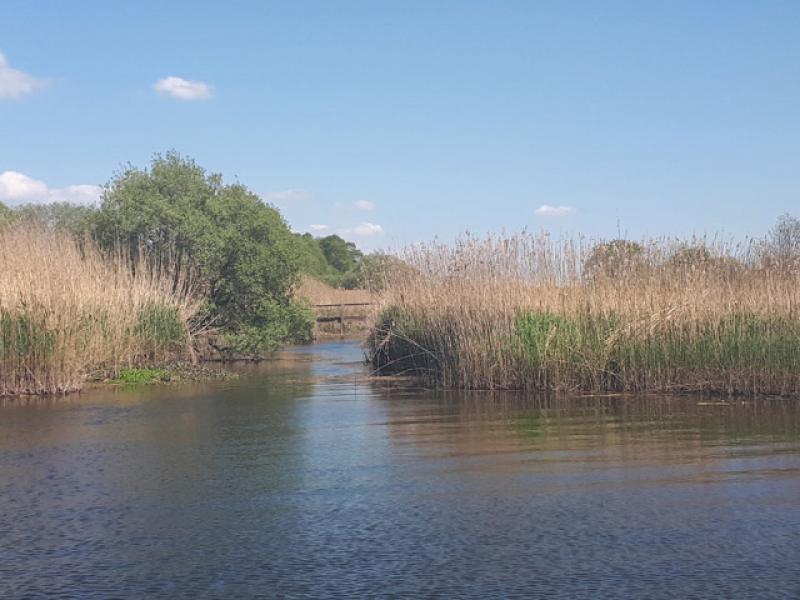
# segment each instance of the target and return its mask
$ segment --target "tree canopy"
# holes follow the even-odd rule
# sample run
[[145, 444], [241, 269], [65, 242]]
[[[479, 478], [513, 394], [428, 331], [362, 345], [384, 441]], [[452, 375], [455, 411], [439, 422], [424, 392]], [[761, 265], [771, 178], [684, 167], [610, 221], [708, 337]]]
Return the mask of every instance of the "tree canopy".
[[334, 234], [319, 239], [318, 243], [329, 265], [342, 274], [347, 273], [356, 268], [360, 260], [363, 255], [354, 243], [346, 241], [339, 236]]
[[103, 246], [110, 249], [123, 245], [134, 259], [141, 252], [146, 252], [157, 265], [168, 265], [188, 274], [205, 295], [208, 315], [231, 335], [244, 350], [267, 349], [286, 339], [305, 333], [293, 329], [306, 327], [297, 309], [291, 302], [290, 292], [299, 272], [291, 233], [280, 213], [241, 184], [224, 184], [221, 175], [208, 174], [193, 161], [174, 153], [154, 157], [149, 169], [139, 169], [129, 166], [116, 175], [108, 186], [93, 224], [94, 235]]
[[338, 285], [342, 275], [330, 265], [320, 245], [320, 240], [307, 233], [303, 234], [295, 233], [293, 237], [294, 246], [300, 272], [333, 286]]

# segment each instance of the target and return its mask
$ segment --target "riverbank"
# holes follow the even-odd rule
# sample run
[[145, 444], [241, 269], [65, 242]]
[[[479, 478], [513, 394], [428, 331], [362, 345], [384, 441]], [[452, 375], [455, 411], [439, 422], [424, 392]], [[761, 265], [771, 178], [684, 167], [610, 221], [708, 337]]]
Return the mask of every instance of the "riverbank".
[[143, 258], [135, 260], [123, 253], [105, 255], [89, 240], [79, 241], [66, 233], [47, 231], [39, 227], [23, 226], [3, 229], [0, 240], [0, 396], [13, 395], [62, 394], [78, 390], [92, 373], [104, 371], [117, 375], [126, 368], [161, 364], [186, 351], [192, 336], [191, 323], [199, 308], [199, 301], [185, 290], [180, 274], [163, 269], [155, 271]]
[[412, 373], [429, 385], [448, 388], [548, 390], [575, 392], [693, 392], [800, 397], [800, 277], [797, 270], [753, 243], [737, 247], [663, 240], [641, 244], [625, 242], [590, 247], [579, 240], [552, 240], [546, 236], [519, 235], [506, 238], [466, 239], [453, 246], [418, 246], [404, 258], [414, 271], [393, 282], [382, 299], [383, 307], [369, 337], [371, 363], [378, 373]]

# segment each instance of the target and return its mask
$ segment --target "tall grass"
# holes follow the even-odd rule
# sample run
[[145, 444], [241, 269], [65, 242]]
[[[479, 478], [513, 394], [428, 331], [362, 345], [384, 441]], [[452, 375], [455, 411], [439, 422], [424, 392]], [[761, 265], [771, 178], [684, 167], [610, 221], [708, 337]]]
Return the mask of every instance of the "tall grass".
[[118, 370], [131, 365], [160, 359], [186, 348], [189, 341], [188, 323], [197, 310], [195, 299], [174, 289], [187, 289], [182, 285], [175, 286], [174, 274], [163, 272], [159, 276], [142, 261], [134, 271], [127, 256], [105, 256], [89, 241], [79, 243], [71, 236], [31, 226], [0, 227], [0, 395], [62, 393], [79, 389], [87, 376], [98, 369]]
[[728, 393], [796, 395], [800, 392], [800, 270], [769, 258], [762, 243], [756, 241], [733, 245], [704, 240], [656, 240], [637, 245], [622, 243], [599, 245], [583, 239], [554, 240], [547, 236], [522, 234], [481, 239], [466, 237], [453, 246], [435, 244], [415, 246], [405, 251], [402, 258], [414, 268], [393, 280], [382, 298], [382, 310], [369, 339], [372, 362], [379, 372], [412, 372], [436, 386], [485, 389], [553, 389], [592, 392], [617, 391], [699, 391]]
[[370, 303], [375, 301], [375, 295], [369, 291], [364, 289], [351, 289], [335, 288], [319, 280], [309, 276], [303, 275], [300, 280], [294, 291], [295, 296], [301, 298], [306, 299], [310, 305], [329, 304]]

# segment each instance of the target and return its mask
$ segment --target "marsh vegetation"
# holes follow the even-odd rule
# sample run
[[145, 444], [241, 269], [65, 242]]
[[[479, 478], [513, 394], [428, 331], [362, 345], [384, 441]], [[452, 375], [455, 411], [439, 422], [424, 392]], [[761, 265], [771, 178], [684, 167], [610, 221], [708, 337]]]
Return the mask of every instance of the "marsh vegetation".
[[688, 241], [661, 239], [636, 243], [624, 240], [596, 243], [582, 239], [562, 239], [524, 234], [484, 238], [467, 237], [452, 246], [432, 244], [407, 248], [402, 257], [410, 268], [397, 272], [382, 298], [382, 310], [369, 339], [372, 364], [380, 372], [413, 373], [435, 386], [486, 389], [546, 389], [591, 392], [699, 391], [721, 393], [799, 395], [800, 386], [800, 222], [788, 216], [782, 218], [767, 238], [738, 244], [702, 239]]
[[191, 324], [200, 307], [199, 301], [190, 293], [179, 275], [163, 270], [155, 270], [142, 258], [133, 259], [125, 253], [105, 255], [91, 239], [81, 243], [67, 233], [46, 231], [34, 225], [5, 229], [0, 236], [0, 387], [0, 395], [21, 394], [63, 393], [79, 389], [87, 376], [101, 368], [115, 373], [123, 368], [144, 362], [156, 362], [186, 348], [191, 335]]
[[199, 354], [193, 354], [192, 339], [199, 332], [223, 349], [222, 358], [259, 358], [285, 344], [311, 341], [315, 318], [308, 299], [296, 293], [301, 282], [318, 278], [323, 289], [357, 285], [363, 278], [362, 262], [370, 262], [354, 245], [333, 234], [322, 238], [292, 233], [280, 212], [239, 183], [226, 184], [220, 175], [207, 172], [192, 160], [173, 152], [155, 156], [148, 168], [124, 167], [107, 183], [99, 206], [80, 206], [63, 203], [7, 207], [0, 204], [0, 395], [58, 393], [79, 389], [83, 381], [98, 371], [116, 377], [121, 369], [158, 367], [165, 361], [196, 358], [207, 345], [198, 344]]

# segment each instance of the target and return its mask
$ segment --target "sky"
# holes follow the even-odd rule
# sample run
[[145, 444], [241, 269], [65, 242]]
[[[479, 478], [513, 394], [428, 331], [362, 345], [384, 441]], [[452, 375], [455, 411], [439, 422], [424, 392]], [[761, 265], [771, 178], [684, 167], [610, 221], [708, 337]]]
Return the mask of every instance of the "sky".
[[277, 2], [149, 2], [4, 0], [0, 13], [0, 202], [94, 201], [100, 189], [125, 163], [145, 167], [154, 154], [174, 149], [230, 181], [239, 181], [279, 208], [293, 229], [320, 235], [338, 233], [367, 250], [394, 247], [435, 238], [447, 241], [464, 232], [537, 231], [605, 237], [720, 235], [738, 237], [762, 235], [782, 212], [800, 212], [800, 2], [739, 1], [681, 2], [533, 2], [529, 1]]

